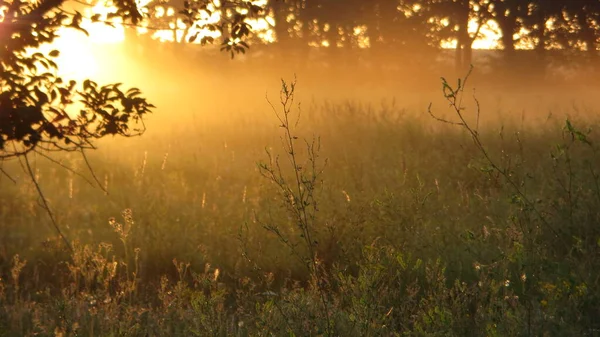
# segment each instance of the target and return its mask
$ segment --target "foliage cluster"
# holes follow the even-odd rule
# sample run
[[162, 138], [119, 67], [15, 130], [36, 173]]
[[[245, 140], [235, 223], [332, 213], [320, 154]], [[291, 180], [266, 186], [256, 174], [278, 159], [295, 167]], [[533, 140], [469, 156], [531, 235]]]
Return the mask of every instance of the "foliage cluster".
[[[0, 122], [0, 160], [24, 155], [39, 148], [45, 151], [76, 151], [94, 148], [93, 141], [107, 135], [134, 136], [144, 132], [143, 117], [155, 107], [144, 99], [137, 88], [122, 90], [120, 83], [101, 86], [89, 79], [78, 85], [75, 81], [64, 79], [57, 74], [57, 67], [53, 59], [60, 55], [59, 49], [44, 53], [38, 48], [54, 41], [65, 29], [75, 29], [87, 34], [82, 24], [84, 16], [64, 0], [25, 1], [19, 0], [1, 1], [2, 14], [0, 21]], [[218, 22], [201, 25], [198, 20], [208, 9], [209, 1], [191, 2], [186, 0], [180, 12], [187, 22], [197, 29], [219, 30], [225, 37], [222, 49], [231, 52], [244, 52], [248, 45], [242, 40], [252, 33], [245, 19], [260, 12], [262, 8], [251, 3], [242, 1], [224, 1], [221, 5], [225, 9], [242, 5], [246, 14], [238, 14], [232, 18], [224, 17]], [[122, 24], [136, 26], [149, 17], [141, 6], [133, 0], [114, 1], [114, 10], [103, 18], [98, 14], [88, 19], [92, 22], [113, 25], [113, 19], [118, 18]]]
[[[82, 87], [76, 88], [75, 81], [67, 81], [56, 75], [56, 65], [52, 60], [59, 55], [59, 50], [52, 50], [46, 55], [36, 50], [42, 45], [51, 42], [57, 37], [58, 28], [65, 26], [81, 29], [81, 14], [71, 15], [64, 11], [56, 11], [63, 1], [47, 1], [35, 4], [22, 1], [14, 1], [0, 4], [5, 10], [1, 24], [0, 43], [2, 50], [0, 57], [0, 87], [2, 91], [0, 99], [0, 159], [6, 159], [24, 155], [38, 147], [47, 151], [55, 151], [60, 150], [71, 151], [93, 148], [93, 140], [108, 135], [123, 135], [128, 136], [143, 133], [142, 118], [153, 106], [140, 96], [139, 90], [134, 88], [122, 91], [119, 84], [100, 86], [92, 81], [85, 81]], [[74, 105], [80, 101], [80, 106]]]

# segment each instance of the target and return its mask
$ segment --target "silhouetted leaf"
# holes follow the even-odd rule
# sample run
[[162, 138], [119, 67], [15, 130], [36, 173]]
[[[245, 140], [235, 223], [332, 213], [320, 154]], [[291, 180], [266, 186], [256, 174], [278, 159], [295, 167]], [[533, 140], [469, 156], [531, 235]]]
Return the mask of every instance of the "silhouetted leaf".
[[34, 87], [34, 91], [37, 97], [39, 105], [40, 106], [45, 104], [49, 102], [48, 96], [37, 87]]
[[199, 35], [199, 32], [196, 32], [196, 33], [188, 38], [188, 43], [192, 43], [195, 42]]

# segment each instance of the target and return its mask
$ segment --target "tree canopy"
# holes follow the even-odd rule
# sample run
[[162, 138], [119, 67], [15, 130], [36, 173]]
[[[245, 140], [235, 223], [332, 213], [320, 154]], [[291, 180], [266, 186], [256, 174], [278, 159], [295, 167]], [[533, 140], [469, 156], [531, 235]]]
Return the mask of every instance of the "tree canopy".
[[[461, 68], [468, 68], [471, 58], [471, 49], [475, 40], [481, 37], [483, 27], [496, 30], [500, 38], [500, 47], [509, 59], [517, 48], [534, 49], [541, 52], [554, 49], [577, 51], [587, 51], [592, 58], [598, 54], [598, 46], [600, 42], [600, 2], [583, 0], [381, 0], [367, 1], [287, 0], [285, 5], [271, 5], [275, 11], [299, 12], [295, 19], [276, 23], [287, 27], [277, 27], [278, 37], [287, 40], [291, 38], [306, 39], [306, 33], [303, 37], [295, 33], [293, 27], [299, 26], [295, 20], [319, 26], [311, 29], [310, 34], [319, 35], [323, 31], [322, 27], [328, 26], [335, 34], [323, 35], [322, 38], [329, 39], [329, 46], [343, 40], [350, 41], [353, 33], [352, 27], [365, 25], [370, 44], [388, 50], [405, 50], [409, 52], [427, 47], [439, 49], [441, 41], [456, 41], [457, 63]], [[282, 18], [287, 17], [279, 13], [276, 17]]]
[[[183, 18], [181, 8], [192, 6], [177, 0], [154, 0], [145, 5], [150, 9], [147, 18], [153, 27], [173, 36], [165, 38], [180, 45], [194, 43], [201, 45], [222, 43], [222, 48], [232, 53], [245, 51], [250, 44], [253, 49], [262, 49], [296, 69], [311, 65], [307, 60], [316, 54], [332, 67], [345, 68], [358, 60], [369, 60], [380, 65], [399, 65], [414, 69], [429, 69], [438, 59], [453, 59], [457, 72], [464, 73], [474, 61], [474, 49], [490, 47], [496, 49], [494, 56], [502, 61], [494, 63], [504, 71], [511, 69], [518, 75], [523, 69], [541, 72], [568, 57], [571, 65], [592, 65], [597, 62], [600, 39], [600, 2], [583, 0], [348, 0], [267, 0], [241, 1], [237, 4], [215, 1], [199, 9], [201, 14], [193, 19], [203, 18], [216, 13], [224, 20], [238, 23], [236, 31], [248, 33], [243, 43], [227, 34], [212, 34], [198, 33], [194, 26], [199, 22]], [[253, 20], [242, 16], [254, 9]], [[214, 33], [220, 30], [209, 23], [208, 27]], [[165, 14], [165, 8], [170, 8], [169, 14]]]
[[[60, 55], [60, 50], [52, 50], [46, 53], [40, 51], [39, 47], [51, 43], [58, 38], [60, 29], [73, 29], [88, 33], [82, 26], [83, 14], [76, 10], [69, 10], [70, 1], [58, 0], [27, 1], [21, 0], [1, 0], [0, 49], [0, 160], [25, 155], [32, 151], [73, 151], [94, 148], [94, 140], [108, 135], [133, 136], [144, 133], [144, 116], [152, 111], [153, 106], [137, 88], [124, 88], [121, 83], [101, 85], [89, 78], [81, 83], [59, 76], [54, 59]], [[251, 34], [245, 19], [262, 11], [261, 7], [246, 1], [220, 1], [220, 8], [241, 7], [245, 11], [213, 23], [207, 23], [202, 26], [197, 19], [209, 10], [210, 0], [185, 0], [178, 13], [186, 23], [201, 28], [218, 31], [223, 35], [222, 49], [232, 53], [243, 52], [248, 46], [244, 40]], [[119, 17], [124, 25], [136, 26], [149, 17], [136, 0], [117, 0], [113, 2], [116, 9], [108, 18]], [[93, 16], [91, 21], [100, 21], [100, 16]], [[197, 35], [188, 40], [193, 42]]]

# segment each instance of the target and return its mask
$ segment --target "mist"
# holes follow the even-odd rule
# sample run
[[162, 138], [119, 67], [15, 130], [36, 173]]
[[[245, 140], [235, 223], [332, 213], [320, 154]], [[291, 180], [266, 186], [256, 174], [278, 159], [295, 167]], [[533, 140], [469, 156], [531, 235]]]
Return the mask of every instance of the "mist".
[[[140, 88], [157, 108], [147, 120], [149, 134], [166, 131], [172, 127], [177, 129], [195, 124], [233, 125], [239, 121], [260, 124], [277, 122], [269, 102], [278, 103], [282, 80], [288, 82], [297, 81], [296, 102], [301, 104], [303, 110], [319, 109], [326, 104], [347, 104], [365, 107], [371, 110], [385, 110], [387, 114], [405, 114], [426, 117], [429, 104], [440, 113], [448, 113], [447, 104], [442, 91], [442, 76], [454, 85], [469, 73], [468, 69], [460, 72], [453, 68], [452, 53], [446, 53], [447, 60], [441, 60], [434, 66], [418, 68], [403, 64], [401, 54], [388, 56], [387, 60], [398, 60], [386, 65], [375, 58], [357, 60], [355, 65], [346, 66], [321, 51], [319, 58], [299, 67], [285, 57], [274, 56], [275, 52], [260, 46], [232, 59], [227, 54], [199, 46], [177, 48], [155, 41], [147, 41], [138, 46], [135, 53], [127, 53], [132, 49], [116, 45], [110, 52], [113, 57], [102, 58], [101, 69], [108, 69], [103, 79], [108, 83], [118, 81]], [[474, 97], [479, 102], [481, 110], [480, 118], [493, 124], [502, 121], [525, 120], [535, 123], [549, 116], [565, 118], [569, 116], [594, 117], [598, 102], [593, 98], [597, 87], [585, 79], [585, 74], [573, 70], [569, 73], [553, 74], [550, 68], [546, 77], [507, 70], [499, 60], [490, 61], [490, 53], [498, 60], [501, 52], [475, 51], [473, 69], [468, 78], [466, 104], [473, 109], [475, 105]], [[304, 119], [303, 123], [312, 124], [310, 120]], [[565, 60], [565, 67], [571, 63]]]
[[[102, 42], [90, 34], [85, 45], [68, 36], [43, 51], [59, 48], [57, 74], [82, 83], [88, 78], [100, 84], [122, 83], [121, 88], [140, 88], [142, 97], [154, 105], [150, 114], [120, 116], [126, 127], [93, 134], [80, 101], [55, 105], [73, 109], [56, 131], [67, 132], [73, 121], [84, 121], [85, 143], [71, 147], [44, 148], [61, 137], [37, 144], [26, 137], [19, 139], [0, 125], [0, 327], [11, 335], [258, 336], [358, 336], [433, 335], [466, 336], [594, 335], [599, 331], [600, 271], [600, 159], [597, 154], [598, 129], [599, 7], [580, 1], [415, 0], [389, 1], [223, 1], [132, 4], [146, 8], [136, 13], [147, 20], [102, 31]], [[91, 111], [95, 117], [117, 116], [116, 99]], [[5, 138], [33, 150], [20, 154], [4, 145]], [[181, 19], [191, 7], [202, 18], [189, 25]], [[0, 122], [17, 116], [0, 103]], [[77, 2], [87, 16], [104, 9]], [[143, 126], [142, 135], [127, 132]], [[98, 20], [110, 20], [104, 11]], [[128, 8], [121, 16], [134, 15]]]

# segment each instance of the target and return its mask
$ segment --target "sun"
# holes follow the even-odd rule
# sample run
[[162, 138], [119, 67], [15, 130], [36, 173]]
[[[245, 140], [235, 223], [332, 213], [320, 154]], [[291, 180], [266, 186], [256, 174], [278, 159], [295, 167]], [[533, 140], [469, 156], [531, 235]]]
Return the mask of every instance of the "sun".
[[[114, 5], [113, 0], [84, 0], [88, 3], [79, 9], [84, 16], [80, 26], [87, 31], [87, 35], [72, 28], [61, 28], [58, 32], [59, 37], [51, 44], [42, 47], [41, 51], [59, 50], [60, 54], [56, 61], [59, 75], [65, 78], [79, 81], [89, 78], [104, 80], [112, 74], [121, 74], [126, 68], [127, 55], [114, 51], [120, 49], [109, 47], [122, 45], [125, 41], [125, 28], [121, 18], [117, 17], [109, 19], [111, 13], [116, 13], [117, 9]], [[217, 38], [221, 35], [219, 31], [211, 31], [205, 28], [195, 28], [187, 29], [181, 18], [177, 18], [175, 8], [162, 6], [156, 7], [155, 19], [170, 18], [169, 29], [153, 30], [148, 29], [149, 20], [144, 20], [138, 27], [129, 29], [136, 29], [139, 34], [149, 34], [154, 39], [160, 42], [173, 43], [182, 43], [193, 35], [206, 36]], [[267, 42], [274, 42], [274, 33], [270, 27], [275, 24], [270, 16], [266, 18], [248, 19], [249, 23], [259, 38]], [[200, 17], [196, 23], [200, 27], [221, 21], [221, 16], [215, 5], [210, 4], [209, 11], [202, 12]], [[148, 15], [148, 10], [145, 6], [151, 0], [136, 0], [138, 7], [144, 15]], [[267, 0], [256, 0], [254, 4], [263, 6], [267, 4]], [[98, 21], [92, 22], [91, 17], [96, 17]], [[200, 43], [202, 39], [196, 39], [194, 43]], [[107, 25], [102, 22], [109, 22], [113, 25]], [[81, 5], [81, 1], [73, 5]], [[106, 51], [111, 48], [111, 52]]]
[[[109, 75], [102, 63], [105, 63], [104, 52], [108, 46], [120, 44], [125, 40], [125, 29], [118, 18], [110, 21], [112, 26], [99, 22], [92, 22], [91, 17], [97, 14], [101, 21], [108, 21], [107, 16], [110, 12], [114, 12], [116, 8], [109, 2], [99, 1], [96, 5], [87, 7], [83, 11], [84, 17], [80, 25], [87, 33], [67, 27], [57, 29], [57, 38], [50, 44], [43, 45], [39, 51], [46, 52], [57, 49], [61, 54], [54, 60], [57, 65], [59, 75], [68, 80], [80, 81], [90, 78], [102, 80]], [[112, 63], [118, 66], [120, 60]]]
[[54, 60], [58, 67], [59, 75], [67, 79], [80, 80], [96, 76], [99, 72], [98, 63], [93, 51], [93, 47], [91, 41], [81, 32], [71, 29], [62, 28], [57, 33], [58, 37], [53, 43], [42, 47], [42, 51], [58, 50], [61, 54]]

